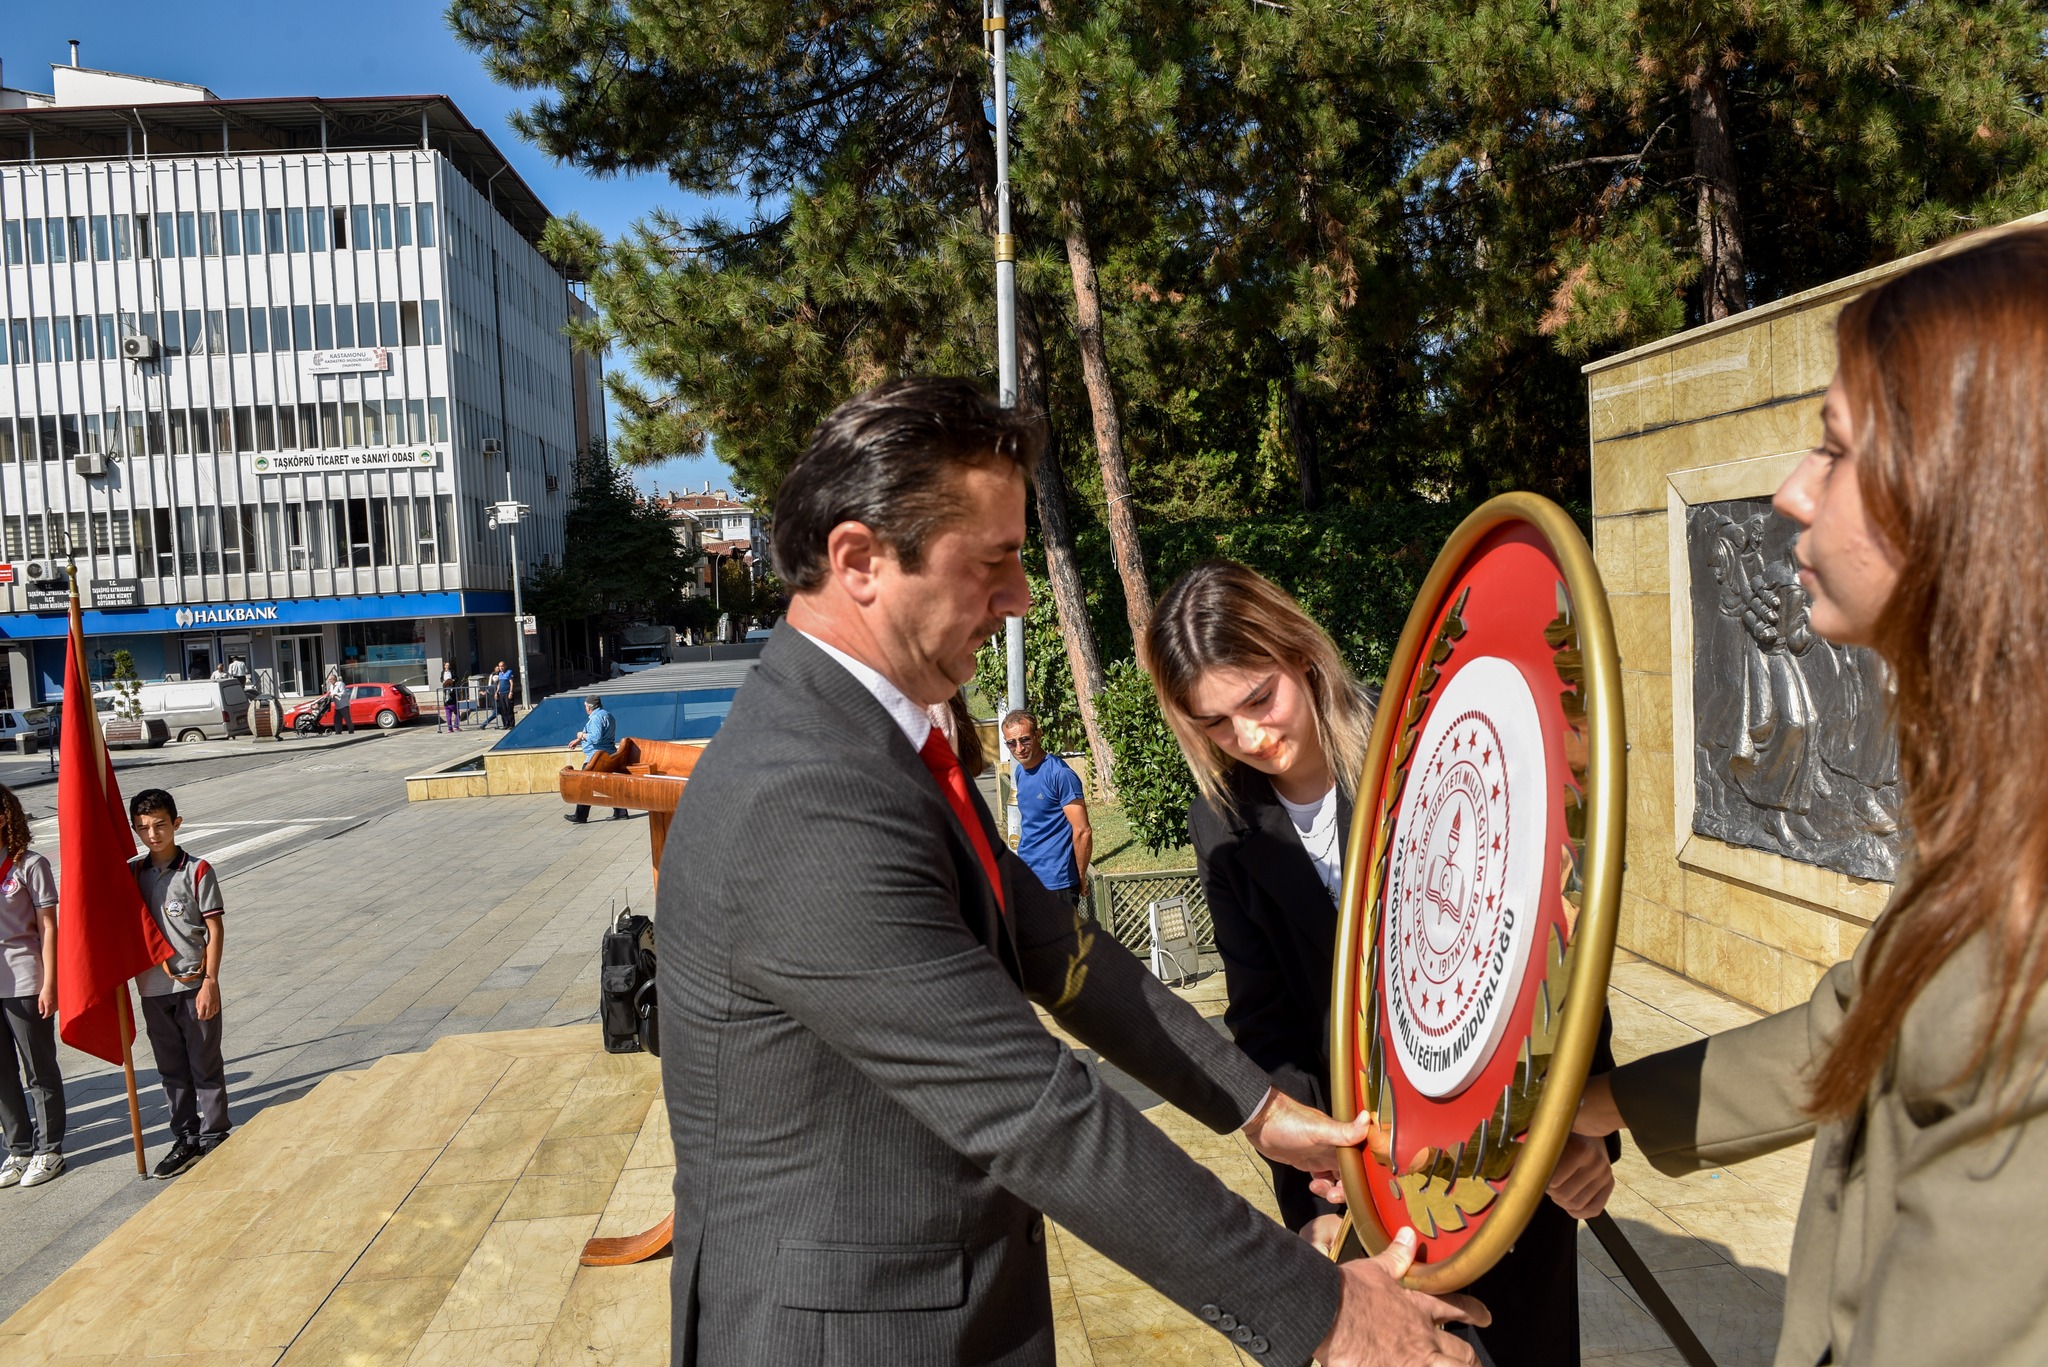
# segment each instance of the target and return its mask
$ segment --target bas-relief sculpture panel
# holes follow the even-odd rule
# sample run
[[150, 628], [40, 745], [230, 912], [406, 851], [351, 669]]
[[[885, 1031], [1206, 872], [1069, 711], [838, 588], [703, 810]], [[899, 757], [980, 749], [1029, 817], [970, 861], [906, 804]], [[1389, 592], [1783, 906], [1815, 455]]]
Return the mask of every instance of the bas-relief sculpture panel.
[[1888, 687], [1880, 660], [1868, 650], [1839, 648], [1813, 635], [1791, 548], [1798, 529], [1760, 497], [1693, 504], [1685, 510], [1693, 634], [1694, 832], [1866, 879], [1895, 880], [1901, 843], [1898, 750], [1887, 707]]

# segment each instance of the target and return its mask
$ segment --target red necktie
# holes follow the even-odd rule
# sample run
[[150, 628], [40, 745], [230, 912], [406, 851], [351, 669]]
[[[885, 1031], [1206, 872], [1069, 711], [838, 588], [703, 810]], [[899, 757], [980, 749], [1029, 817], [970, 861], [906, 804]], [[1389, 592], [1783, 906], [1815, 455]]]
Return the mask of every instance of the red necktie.
[[963, 826], [994, 892], [1000, 908], [1006, 911], [994, 854], [969, 794], [966, 775], [943, 733], [933, 726], [918, 755], [931, 773], [954, 813]]

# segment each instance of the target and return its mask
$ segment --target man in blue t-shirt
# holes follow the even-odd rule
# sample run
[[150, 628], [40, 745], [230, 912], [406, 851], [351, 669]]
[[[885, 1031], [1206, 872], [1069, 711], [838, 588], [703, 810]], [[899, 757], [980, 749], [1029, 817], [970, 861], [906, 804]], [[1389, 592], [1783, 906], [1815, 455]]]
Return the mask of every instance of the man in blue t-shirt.
[[1087, 893], [1086, 871], [1092, 856], [1092, 835], [1081, 782], [1067, 763], [1043, 750], [1037, 719], [1021, 708], [1006, 715], [1001, 729], [1015, 765], [1014, 778], [1021, 817], [1021, 833], [1017, 853], [1048, 890], [1065, 893], [1074, 902]]

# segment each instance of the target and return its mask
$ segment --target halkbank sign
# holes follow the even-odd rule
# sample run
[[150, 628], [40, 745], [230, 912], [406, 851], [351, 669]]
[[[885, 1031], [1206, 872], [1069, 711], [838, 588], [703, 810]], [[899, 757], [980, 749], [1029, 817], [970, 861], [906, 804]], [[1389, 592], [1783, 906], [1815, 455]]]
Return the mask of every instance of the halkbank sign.
[[199, 626], [212, 626], [271, 623], [279, 620], [278, 606], [274, 603], [253, 603], [220, 606], [178, 607], [173, 617], [178, 628], [184, 629]]

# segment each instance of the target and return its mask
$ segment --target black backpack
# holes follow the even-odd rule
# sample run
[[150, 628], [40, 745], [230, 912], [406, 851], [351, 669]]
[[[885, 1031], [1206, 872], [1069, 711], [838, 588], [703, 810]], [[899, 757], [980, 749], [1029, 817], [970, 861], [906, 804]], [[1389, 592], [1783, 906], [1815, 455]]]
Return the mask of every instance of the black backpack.
[[600, 1016], [604, 1045], [609, 1053], [647, 1052], [659, 1058], [660, 1050], [653, 922], [649, 917], [634, 914], [628, 906], [602, 936], [600, 962]]

